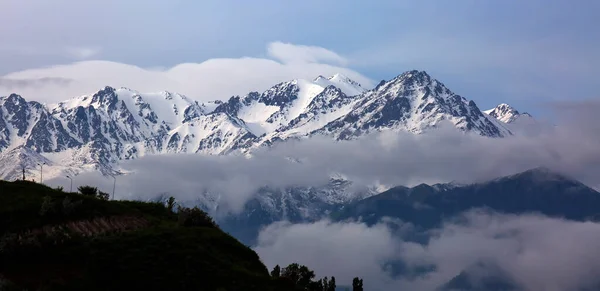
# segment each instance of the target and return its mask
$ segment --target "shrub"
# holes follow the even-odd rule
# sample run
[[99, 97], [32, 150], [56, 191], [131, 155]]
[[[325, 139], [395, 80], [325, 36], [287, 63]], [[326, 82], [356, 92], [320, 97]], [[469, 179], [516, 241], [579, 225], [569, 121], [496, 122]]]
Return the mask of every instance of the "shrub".
[[197, 206], [193, 208], [178, 207], [178, 225], [186, 227], [209, 227], [218, 228], [214, 221], [207, 213], [197, 207]]
[[50, 214], [56, 211], [54, 202], [50, 196], [45, 196], [43, 200], [39, 214], [41, 215], [39, 216], [44, 216], [48, 214]]
[[106, 200], [105, 201], [109, 200], [109, 196], [110, 197], [108, 193], [101, 191], [99, 191], [97, 195], [98, 198], [102, 200]]
[[0, 238], [0, 253], [5, 253], [9, 252], [13, 249], [18, 245], [18, 237], [16, 234], [10, 233], [6, 233], [5, 235]]
[[173, 212], [176, 202], [175, 203], [175, 198], [171, 196], [171, 197], [168, 198], [166, 202], [167, 206], [167, 209], [170, 211], [168, 212]]
[[5, 278], [3, 278], [0, 274], [0, 290], [5, 291], [21, 291], [26, 290], [18, 286], [12, 282]]
[[74, 212], [77, 207], [77, 206], [81, 205], [83, 201], [79, 200], [81, 201], [72, 202], [70, 198], [69, 197], [65, 197], [62, 202], [62, 208], [63, 214], [67, 216]]
[[80, 186], [79, 188], [78, 186], [78, 191], [82, 194], [88, 196], [96, 196], [98, 191], [97, 187], [87, 186]]
[[58, 186], [55, 188], [57, 191], [64, 192], [64, 187], [60, 186]]

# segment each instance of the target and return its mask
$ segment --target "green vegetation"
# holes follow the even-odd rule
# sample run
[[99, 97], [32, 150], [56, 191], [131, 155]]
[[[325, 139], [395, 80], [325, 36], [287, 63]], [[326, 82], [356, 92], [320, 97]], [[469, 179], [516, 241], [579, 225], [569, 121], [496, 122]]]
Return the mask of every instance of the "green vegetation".
[[276, 267], [270, 274], [255, 252], [221, 230], [211, 217], [198, 208], [175, 207], [177, 202], [171, 197], [163, 203], [128, 201], [108, 201], [108, 195], [94, 187], [84, 186], [78, 189], [80, 193], [66, 193], [61, 189], [54, 189], [28, 181], [6, 182], [0, 180], [0, 290], [271, 290], [275, 291], [300, 290], [313, 290], [326, 291], [335, 290], [335, 278], [313, 281], [315, 273], [304, 266], [292, 264], [284, 268]]

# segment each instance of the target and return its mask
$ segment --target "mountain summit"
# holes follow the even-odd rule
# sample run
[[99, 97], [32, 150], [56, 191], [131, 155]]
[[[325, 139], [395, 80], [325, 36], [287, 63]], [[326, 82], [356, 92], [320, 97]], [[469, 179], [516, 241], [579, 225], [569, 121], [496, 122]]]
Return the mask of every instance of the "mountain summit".
[[[6, 164], [18, 165], [21, 161], [12, 161], [12, 157], [24, 155], [5, 155], [15, 148], [24, 147], [48, 158], [51, 164], [60, 164], [78, 171], [90, 167], [106, 174], [120, 161], [157, 153], [197, 153], [217, 155], [248, 151], [291, 138], [307, 138], [317, 135], [324, 135], [336, 140], [356, 139], [373, 132], [390, 131], [398, 132], [405, 131], [420, 134], [436, 128], [442, 121], [448, 121], [460, 130], [488, 137], [505, 137], [513, 133], [491, 115], [483, 114], [474, 102], [452, 92], [441, 83], [423, 71], [414, 70], [403, 73], [388, 81], [383, 81], [375, 88], [368, 90], [342, 73], [327, 77], [320, 76], [313, 80], [296, 79], [277, 84], [261, 93], [251, 92], [244, 96], [233, 96], [227, 100], [200, 103], [180, 94], [170, 92], [142, 93], [126, 88], [105, 87], [91, 95], [78, 97], [56, 104], [44, 105], [34, 101], [28, 101], [16, 94], [0, 98], [0, 160]], [[4, 179], [17, 177], [3, 175]], [[11, 170], [4, 173], [19, 172]]]
[[437, 126], [443, 120], [449, 121], [457, 128], [464, 131], [471, 131], [484, 136], [493, 137], [503, 137], [511, 134], [509, 130], [483, 114], [474, 102], [452, 92], [440, 82], [434, 79], [425, 72], [413, 70], [404, 73], [387, 82], [382, 82], [375, 88], [355, 97], [348, 107], [344, 109], [345, 113], [315, 132], [334, 135], [338, 139], [349, 139], [369, 132], [387, 130], [406, 131], [416, 133], [422, 133]]
[[523, 116], [532, 117], [528, 112], [521, 113], [511, 106], [507, 104], [503, 103], [495, 107], [495, 108], [484, 111], [487, 114], [492, 117], [505, 123], [511, 123], [515, 121], [519, 118]]

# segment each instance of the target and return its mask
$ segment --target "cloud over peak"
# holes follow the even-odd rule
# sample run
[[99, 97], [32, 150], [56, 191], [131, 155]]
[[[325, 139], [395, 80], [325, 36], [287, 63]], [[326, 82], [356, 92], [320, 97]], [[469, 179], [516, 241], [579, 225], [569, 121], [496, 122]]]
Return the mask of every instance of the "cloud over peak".
[[[184, 63], [165, 69], [148, 69], [121, 63], [106, 61], [82, 61], [69, 64], [21, 71], [8, 74], [0, 78], [0, 96], [16, 92], [27, 99], [51, 103], [94, 92], [107, 85], [115, 87], [127, 87], [143, 92], [171, 91], [183, 94], [200, 101], [226, 99], [234, 95], [244, 95], [251, 91], [262, 91], [277, 83], [294, 79], [312, 79], [319, 75], [330, 75], [341, 73], [360, 83], [365, 87], [373, 86], [372, 80], [344, 66], [346, 62], [344, 58], [336, 53], [320, 47], [296, 45], [287, 43], [274, 42], [268, 45], [268, 55], [273, 59], [248, 57], [236, 58], [221, 58], [211, 59], [198, 63]], [[89, 58], [94, 56], [100, 51], [90, 48], [71, 48], [70, 53], [81, 59]], [[67, 86], [63, 84], [44, 83], [34, 87], [28, 85], [32, 79], [57, 78], [70, 80]], [[11, 87], [3, 85], [10, 83]]]
[[289, 43], [273, 42], [268, 45], [268, 54], [272, 57], [279, 60], [284, 63], [288, 64], [293, 63], [331, 63], [341, 65], [345, 65], [349, 62], [345, 58], [330, 50], [321, 47], [315, 46], [296, 45]]

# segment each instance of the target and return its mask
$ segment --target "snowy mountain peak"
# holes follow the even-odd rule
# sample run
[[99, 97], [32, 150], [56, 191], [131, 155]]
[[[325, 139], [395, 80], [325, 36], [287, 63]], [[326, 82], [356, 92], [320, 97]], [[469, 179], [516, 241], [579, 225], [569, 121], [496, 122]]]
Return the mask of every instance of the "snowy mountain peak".
[[492, 109], [483, 112], [494, 118], [505, 123], [511, 123], [518, 119], [519, 117], [524, 116], [531, 117], [530, 113], [521, 113], [513, 107], [505, 103], [502, 103]]
[[338, 73], [333, 75], [328, 78], [327, 79], [333, 82], [340, 83], [344, 83], [359, 87], [363, 88], [362, 87], [359, 83], [340, 73]]
[[347, 95], [350, 96], [358, 95], [366, 91], [359, 83], [353, 80], [342, 74], [338, 73], [327, 78], [320, 76], [313, 80], [315, 81], [312, 82], [324, 88], [328, 86], [334, 86], [338, 88]]
[[399, 80], [403, 80], [404, 82], [411, 81], [420, 83], [424, 83], [428, 82], [432, 80], [431, 76], [425, 71], [414, 70], [410, 70], [403, 73], [399, 75], [394, 79]]
[[314, 79], [313, 78], [313, 82], [320, 82], [318, 81], [329, 79], [323, 76], [324, 75], [320, 75], [318, 76]]
[[434, 89], [439, 94], [450, 95], [451, 93], [443, 84], [432, 78], [424, 71], [411, 70], [403, 73], [388, 81], [383, 80], [372, 90], [379, 92], [388, 92], [394, 95], [404, 91], [412, 91], [420, 89], [418, 88], [430, 87], [430, 89]]
[[[44, 105], [34, 101], [27, 101], [17, 94], [0, 98], [0, 156], [20, 146], [51, 159], [53, 155], [66, 159], [56, 163], [73, 168], [98, 170], [109, 173], [122, 160], [134, 159], [146, 155], [165, 153], [182, 153], [225, 154], [233, 152], [247, 152], [260, 147], [291, 139], [324, 135], [336, 140], [343, 140], [359, 138], [372, 132], [387, 131], [402, 131], [421, 133], [436, 127], [443, 121], [448, 121], [460, 130], [490, 137], [503, 137], [513, 134], [501, 122], [481, 112], [475, 103], [455, 94], [424, 71], [413, 70], [403, 73], [388, 81], [383, 81], [374, 89], [366, 90], [358, 83], [340, 73], [327, 77], [320, 76], [313, 80], [297, 79], [279, 83], [261, 93], [253, 91], [242, 97], [236, 95], [225, 101], [197, 102], [183, 95], [172, 92], [143, 93], [124, 87], [117, 89], [107, 86], [96, 92], [54, 104]], [[14, 159], [14, 154], [6, 160]]]
[[480, 111], [475, 103], [453, 93], [440, 82], [430, 77], [426, 72], [413, 70], [401, 74], [391, 80], [381, 83], [375, 88], [355, 97], [355, 102], [347, 113], [330, 123], [318, 132], [325, 133], [332, 133], [339, 139], [351, 139], [369, 132], [385, 130], [398, 130], [421, 133], [431, 128], [435, 128], [441, 121], [449, 121], [457, 128], [466, 131], [473, 131], [484, 136], [499, 137], [511, 135], [510, 131], [502, 126], [498, 122], [487, 117]]

